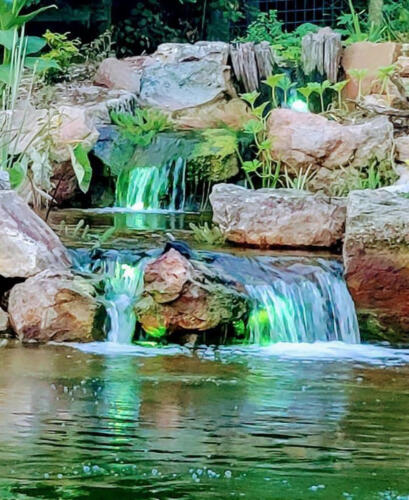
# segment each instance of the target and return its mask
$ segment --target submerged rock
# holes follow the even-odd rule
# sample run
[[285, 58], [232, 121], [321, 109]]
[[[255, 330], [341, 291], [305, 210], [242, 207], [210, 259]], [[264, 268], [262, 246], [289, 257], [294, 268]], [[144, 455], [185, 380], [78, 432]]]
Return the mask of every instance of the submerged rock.
[[273, 142], [273, 158], [297, 169], [312, 167], [316, 168], [321, 167], [335, 169], [345, 165], [360, 167], [367, 166], [374, 158], [380, 161], [390, 158], [393, 145], [393, 126], [385, 116], [381, 116], [353, 125], [344, 125], [312, 113], [304, 113], [286, 109], [276, 109], [271, 114], [269, 121], [269, 134]]
[[402, 192], [402, 188], [389, 188], [376, 190], [356, 191], [350, 194], [348, 202], [344, 255], [347, 283], [361, 317], [362, 330], [363, 335], [370, 338], [381, 338], [394, 341], [409, 341], [409, 195]]
[[189, 260], [172, 247], [171, 249], [148, 265], [145, 270], [145, 291], [136, 305], [137, 316], [144, 330], [153, 336], [160, 336], [167, 332], [205, 331], [212, 330], [239, 320], [247, 314], [247, 297], [241, 293], [239, 286], [214, 274], [201, 262]]
[[97, 308], [97, 304], [94, 294], [94, 289], [85, 279], [74, 275], [68, 271], [45, 271], [19, 284], [14, 286], [10, 293], [8, 310], [12, 327], [21, 340], [44, 342], [52, 341], [57, 342], [89, 342], [95, 340], [93, 331]]
[[269, 189], [251, 190], [231, 184], [219, 184], [214, 187], [210, 199], [213, 210], [213, 221], [218, 224], [228, 240], [236, 243], [263, 247], [274, 246], [297, 247], [331, 247], [342, 241], [344, 229], [346, 212], [345, 202], [338, 198], [330, 198], [324, 195], [311, 193], [304, 191], [278, 189]]
[[13, 191], [0, 191], [0, 276], [11, 278], [26, 278], [50, 268], [65, 269], [70, 266], [70, 260], [66, 250], [55, 234], [43, 220], [35, 214], [25, 202]]

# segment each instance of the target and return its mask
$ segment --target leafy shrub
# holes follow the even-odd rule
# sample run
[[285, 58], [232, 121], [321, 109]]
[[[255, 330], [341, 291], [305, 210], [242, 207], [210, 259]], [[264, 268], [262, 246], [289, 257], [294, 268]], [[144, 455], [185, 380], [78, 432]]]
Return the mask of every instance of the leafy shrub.
[[267, 13], [259, 13], [254, 21], [248, 27], [246, 35], [238, 39], [239, 42], [250, 42], [259, 43], [265, 41], [269, 42], [278, 55], [284, 59], [291, 62], [299, 62], [301, 55], [301, 43], [304, 36], [309, 33], [318, 31], [319, 26], [309, 23], [302, 24], [292, 32], [287, 32], [284, 27], [284, 23], [278, 19], [278, 14], [276, 10], [271, 10]]
[[79, 61], [80, 52], [79, 47], [82, 42], [78, 39], [69, 40], [68, 33], [61, 34], [59, 33], [54, 33], [49, 30], [47, 30], [43, 37], [47, 44], [47, 46], [50, 50], [42, 56], [43, 59], [55, 61], [58, 65], [60, 69], [52, 68], [47, 72], [47, 76], [52, 79], [58, 76], [64, 76], [71, 64]]

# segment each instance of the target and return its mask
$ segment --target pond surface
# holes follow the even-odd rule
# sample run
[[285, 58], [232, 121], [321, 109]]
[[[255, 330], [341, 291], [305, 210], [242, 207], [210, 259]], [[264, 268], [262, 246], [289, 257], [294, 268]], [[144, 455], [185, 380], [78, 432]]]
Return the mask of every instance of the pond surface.
[[282, 345], [275, 350], [204, 349], [194, 353], [185, 350], [158, 352], [136, 350], [132, 354], [110, 353], [83, 352], [67, 347], [7, 347], [0, 350], [0, 499], [214, 499], [241, 498], [258, 499], [409, 499], [409, 375], [408, 354], [358, 346], [349, 354], [328, 345], [317, 356], [313, 347], [294, 346], [289, 351]]

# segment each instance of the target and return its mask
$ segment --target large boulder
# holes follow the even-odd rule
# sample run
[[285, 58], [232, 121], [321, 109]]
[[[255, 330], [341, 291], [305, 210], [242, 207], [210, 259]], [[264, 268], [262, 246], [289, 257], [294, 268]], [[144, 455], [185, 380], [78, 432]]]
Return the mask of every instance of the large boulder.
[[356, 99], [358, 95], [358, 81], [351, 75], [350, 71], [356, 69], [368, 70], [368, 72], [362, 82], [362, 91], [363, 95], [370, 93], [377, 88], [374, 84], [376, 81], [379, 68], [389, 66], [397, 62], [401, 52], [401, 45], [393, 42], [381, 43], [374, 43], [365, 41], [352, 44], [345, 49], [342, 61], [343, 68], [348, 79], [350, 80], [345, 89], [344, 96], [349, 99]]
[[15, 192], [6, 190], [0, 192], [0, 276], [8, 278], [26, 278], [50, 268], [65, 269], [70, 266], [70, 260], [66, 250], [50, 227], [28, 207]]
[[344, 125], [312, 113], [304, 113], [286, 109], [277, 109], [272, 112], [268, 123], [270, 136], [273, 142], [273, 158], [297, 169], [321, 166], [334, 169], [344, 165], [361, 167], [367, 166], [370, 161], [375, 158], [380, 161], [390, 158], [393, 145], [393, 127], [387, 117], [377, 117], [354, 125]]
[[97, 310], [97, 305], [93, 287], [83, 278], [75, 276], [68, 271], [45, 271], [19, 284], [14, 286], [10, 293], [8, 310], [12, 327], [22, 341], [55, 342], [89, 342], [95, 340], [94, 331], [94, 322]]
[[349, 194], [348, 203], [344, 255], [347, 283], [361, 317], [363, 334], [372, 338], [383, 338], [396, 341], [409, 341], [409, 195], [403, 192], [403, 188], [387, 188], [387, 189], [356, 191]]
[[[231, 70], [228, 65], [229, 45], [222, 42], [199, 42], [195, 44], [184, 44], [172, 43], [160, 45], [155, 53], [149, 56], [136, 57], [119, 60], [111, 58], [102, 62], [95, 78], [95, 82], [110, 89], [123, 89], [133, 92], [142, 106], [157, 108], [170, 115], [176, 112], [175, 123], [183, 128], [204, 128], [222, 123], [231, 126], [241, 125], [245, 106], [241, 106], [235, 101], [233, 107], [227, 103], [238, 96], [231, 81]], [[239, 117], [232, 117], [235, 113], [239, 113]]]
[[190, 260], [172, 247], [163, 255], [146, 266], [144, 279], [145, 289], [143, 294], [136, 304], [136, 310], [139, 321], [145, 331], [154, 336], [164, 335], [164, 333], [200, 331], [212, 330], [240, 319], [247, 313], [247, 297], [239, 291], [239, 286], [232, 282], [228, 283], [224, 278], [216, 276], [202, 263]]
[[341, 241], [343, 237], [346, 212], [345, 202], [341, 199], [328, 197], [321, 194], [314, 194], [304, 191], [280, 189], [271, 189], [249, 190], [232, 184], [218, 184], [213, 189], [210, 199], [213, 210], [213, 221], [218, 224], [228, 240], [236, 243], [261, 247], [277, 246], [292, 247], [332, 247]]
[[230, 68], [219, 64], [212, 60], [203, 59], [198, 61], [194, 60], [180, 63], [172, 63], [164, 64], [159, 62], [146, 68], [142, 74], [140, 100], [143, 105], [161, 109], [167, 112], [173, 112], [204, 105], [221, 99], [226, 95], [235, 97], [235, 93], [230, 80]]

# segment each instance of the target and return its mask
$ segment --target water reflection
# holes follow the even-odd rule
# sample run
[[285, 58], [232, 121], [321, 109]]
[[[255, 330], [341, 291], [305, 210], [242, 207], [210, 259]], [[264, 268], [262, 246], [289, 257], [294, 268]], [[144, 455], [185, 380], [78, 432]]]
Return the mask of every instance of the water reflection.
[[297, 360], [224, 354], [208, 359], [204, 356], [159, 356], [150, 358], [135, 356], [102, 356], [75, 351], [69, 348], [48, 346], [40, 348], [13, 348], [0, 350], [0, 498], [151, 498], [248, 498], [252, 499], [351, 498], [405, 498], [409, 491], [409, 482], [404, 472], [408, 464], [409, 425], [403, 417], [409, 410], [408, 367], [372, 366], [343, 361]]

